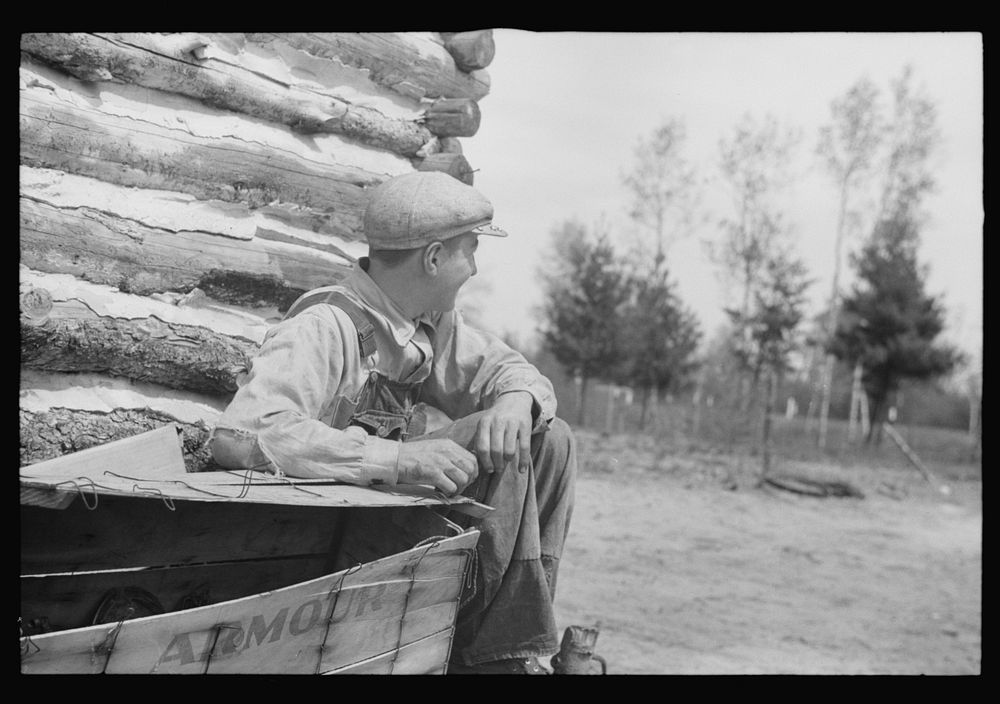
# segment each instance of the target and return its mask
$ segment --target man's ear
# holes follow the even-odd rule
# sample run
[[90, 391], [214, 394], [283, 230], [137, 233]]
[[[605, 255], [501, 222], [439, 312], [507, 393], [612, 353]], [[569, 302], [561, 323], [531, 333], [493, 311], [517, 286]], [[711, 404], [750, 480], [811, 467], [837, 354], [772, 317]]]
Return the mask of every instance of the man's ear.
[[444, 252], [444, 246], [442, 242], [433, 242], [424, 249], [422, 262], [425, 272], [432, 276], [437, 274]]

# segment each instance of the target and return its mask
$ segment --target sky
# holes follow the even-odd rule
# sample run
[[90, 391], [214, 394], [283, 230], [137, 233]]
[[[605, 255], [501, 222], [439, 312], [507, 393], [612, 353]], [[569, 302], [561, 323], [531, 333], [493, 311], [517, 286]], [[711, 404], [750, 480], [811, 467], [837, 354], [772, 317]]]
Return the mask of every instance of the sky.
[[[494, 222], [510, 232], [509, 239], [482, 238], [477, 259], [479, 274], [459, 301], [484, 328], [529, 343], [537, 341], [537, 306], [542, 302], [538, 271], [545, 265], [552, 229], [571, 218], [591, 226], [603, 221], [624, 249], [634, 230], [627, 216], [628, 194], [621, 177], [634, 165], [634, 146], [668, 118], [679, 118], [687, 128], [683, 156], [701, 175], [716, 219], [732, 214], [718, 174], [719, 141], [729, 136], [746, 113], [758, 121], [770, 113], [782, 125], [800, 130], [802, 137], [792, 169], [795, 178], [783, 199], [795, 246], [815, 281], [810, 289], [811, 313], [818, 312], [832, 285], [838, 198], [835, 187], [814, 153], [819, 129], [831, 120], [830, 103], [865, 75], [888, 96], [889, 84], [909, 63], [914, 69], [914, 84], [936, 103], [942, 140], [931, 161], [938, 187], [924, 202], [929, 218], [921, 231], [920, 260], [929, 266], [928, 293], [943, 296], [948, 324], [944, 336], [979, 360], [982, 343], [983, 274], [983, 36], [973, 32], [888, 33], [673, 33], [533, 32], [496, 28], [490, 93], [480, 101], [481, 125], [475, 136], [462, 139], [463, 152], [475, 172], [473, 184], [495, 204]], [[681, 299], [698, 317], [707, 339], [723, 321], [727, 293], [702, 243], [720, 234], [710, 223], [672, 245], [667, 262]], [[853, 275], [844, 257], [842, 282], [849, 284]], [[861, 242], [851, 239], [845, 249], [855, 249]]]

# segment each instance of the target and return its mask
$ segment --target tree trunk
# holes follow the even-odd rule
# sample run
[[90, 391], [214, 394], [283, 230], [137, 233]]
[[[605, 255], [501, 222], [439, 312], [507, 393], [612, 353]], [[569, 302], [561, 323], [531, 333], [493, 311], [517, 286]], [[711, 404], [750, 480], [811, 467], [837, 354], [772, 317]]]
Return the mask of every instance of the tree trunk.
[[833, 355], [828, 354], [825, 359], [822, 375], [821, 388], [822, 393], [819, 414], [819, 429], [818, 446], [821, 450], [826, 449], [829, 409], [833, 376], [834, 364], [835, 360]]
[[866, 439], [867, 444], [873, 444], [877, 446], [881, 444], [882, 426], [887, 410], [887, 399], [885, 393], [872, 398], [871, 409], [871, 424]]
[[577, 425], [582, 428], [586, 426], [586, 406], [589, 378], [585, 375], [580, 377], [579, 392], [579, 405], [577, 411]]
[[704, 370], [698, 375], [696, 388], [694, 392], [693, 401], [692, 435], [697, 438], [700, 434], [701, 421], [702, 417], [702, 408], [704, 392], [705, 378]]
[[857, 362], [854, 369], [851, 394], [848, 431], [848, 442], [852, 444], [856, 441], [861, 418], [862, 394], [864, 393], [862, 383], [863, 370], [860, 362]]
[[605, 435], [611, 435], [614, 431], [614, 427], [616, 392], [615, 388], [610, 383], [607, 387], [607, 400], [605, 416]]
[[761, 442], [762, 460], [762, 471], [760, 479], [762, 481], [770, 474], [771, 466], [771, 454], [772, 448], [771, 444], [772, 416], [774, 404], [774, 399], [776, 388], [774, 371], [769, 370], [767, 373], [767, 388], [765, 394], [762, 424]]

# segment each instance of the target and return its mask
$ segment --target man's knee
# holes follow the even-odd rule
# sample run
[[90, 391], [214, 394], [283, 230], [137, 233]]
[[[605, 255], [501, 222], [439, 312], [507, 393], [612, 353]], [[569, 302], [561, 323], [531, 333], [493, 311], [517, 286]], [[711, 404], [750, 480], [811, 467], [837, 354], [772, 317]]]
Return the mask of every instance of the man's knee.
[[570, 464], [575, 457], [575, 440], [572, 430], [568, 424], [557, 416], [549, 422], [547, 431], [538, 436], [540, 440], [539, 453], [543, 456], [547, 456], [553, 461], [560, 465]]

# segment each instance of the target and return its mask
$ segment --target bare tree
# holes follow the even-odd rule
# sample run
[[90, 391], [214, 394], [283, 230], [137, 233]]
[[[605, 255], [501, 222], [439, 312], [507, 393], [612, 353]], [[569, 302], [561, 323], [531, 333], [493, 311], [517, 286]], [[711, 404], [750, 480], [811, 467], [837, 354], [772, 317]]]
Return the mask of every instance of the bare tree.
[[[863, 76], [846, 93], [831, 103], [831, 124], [821, 127], [817, 150], [838, 190], [839, 203], [834, 252], [834, 269], [824, 332], [824, 346], [828, 345], [834, 334], [840, 306], [840, 280], [843, 244], [849, 228], [855, 233], [859, 230], [861, 218], [857, 202], [869, 188], [879, 148], [884, 138], [885, 129], [878, 102], [880, 90], [867, 78]], [[821, 372], [821, 390], [819, 434], [818, 444], [821, 449], [825, 447], [835, 356], [827, 352]]]
[[648, 139], [641, 139], [634, 149], [634, 168], [622, 178], [632, 197], [629, 216], [644, 229], [652, 233], [654, 245], [654, 272], [658, 271], [674, 242], [691, 233], [693, 214], [698, 202], [695, 171], [682, 156], [686, 133], [684, 123], [676, 118], [670, 118], [652, 132]]
[[929, 162], [941, 139], [940, 129], [937, 125], [937, 108], [934, 102], [920, 90], [912, 87], [913, 73], [912, 67], [906, 65], [898, 79], [890, 81], [893, 97], [893, 114], [887, 129], [887, 148], [883, 168], [883, 184], [876, 223], [893, 218], [906, 217], [920, 222], [919, 210], [924, 196], [934, 190], [935, 184]]
[[[791, 179], [791, 159], [801, 136], [797, 130], [781, 127], [770, 113], [760, 123], [747, 113], [729, 138], [719, 141], [721, 173], [733, 196], [735, 217], [723, 219], [720, 223], [723, 233], [720, 243], [710, 247], [710, 254], [727, 279], [740, 287], [740, 299], [737, 320], [748, 321], [751, 317], [751, 306], [769, 261], [774, 257], [778, 241], [786, 231], [776, 198]], [[741, 386], [741, 405], [746, 408], [759, 377], [759, 370], [755, 370], [748, 384]], [[752, 331], [736, 326], [734, 334], [749, 341]]]
[[[696, 323], [671, 292], [667, 276], [667, 259], [671, 245], [693, 232], [695, 214], [700, 198], [696, 182], [696, 172], [682, 155], [687, 133], [683, 120], [670, 117], [634, 147], [634, 168], [623, 176], [623, 181], [631, 196], [629, 216], [646, 236], [638, 247], [636, 260], [650, 263], [635, 281], [638, 298], [648, 298], [639, 303], [645, 310], [632, 309], [638, 314], [642, 324], [632, 326], [633, 344], [630, 348], [628, 383], [641, 392], [643, 400], [640, 425], [644, 428], [650, 417], [655, 415], [659, 393], [669, 385], [667, 381], [685, 376], [689, 369], [681, 361], [693, 352], [688, 343], [696, 337]], [[643, 369], [658, 370], [652, 374], [642, 373]], [[682, 348], [688, 351], [681, 355], [676, 354]], [[647, 238], [651, 238], [653, 246], [649, 248]], [[667, 330], [664, 325], [677, 328]]]

